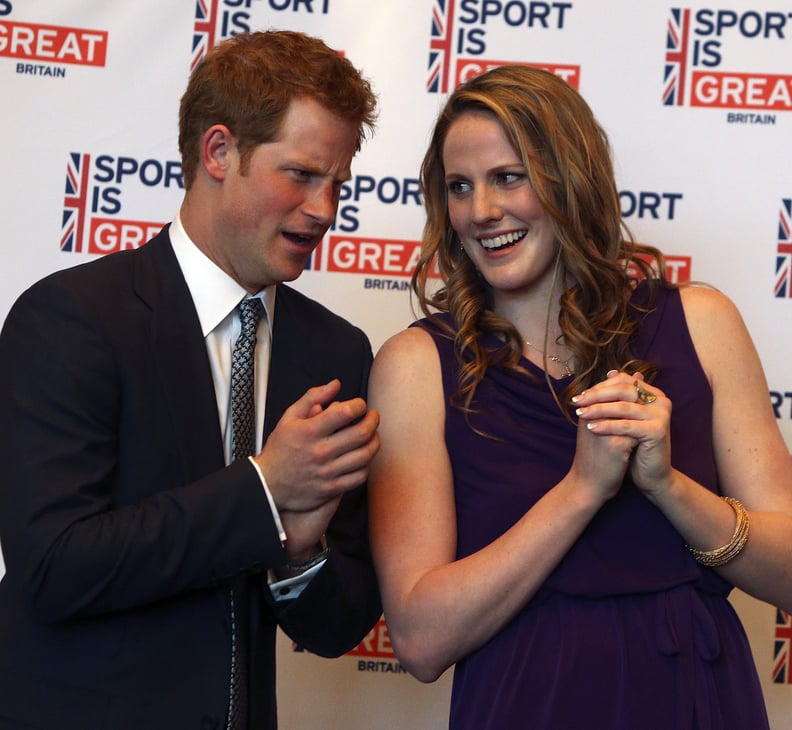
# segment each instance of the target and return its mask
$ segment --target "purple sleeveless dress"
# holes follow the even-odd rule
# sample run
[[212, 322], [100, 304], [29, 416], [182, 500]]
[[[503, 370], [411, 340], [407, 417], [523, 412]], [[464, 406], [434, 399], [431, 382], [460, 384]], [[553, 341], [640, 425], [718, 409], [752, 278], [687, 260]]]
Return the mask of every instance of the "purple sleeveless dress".
[[[748, 639], [727, 597], [732, 586], [711, 570], [697, 564], [668, 520], [627, 480], [617, 496], [603, 507], [533, 599], [496, 637], [456, 664], [451, 701], [450, 730], [761, 730], [769, 725]], [[569, 471], [575, 450], [576, 430], [558, 410], [541, 371], [526, 359], [521, 362], [535, 378], [491, 370], [477, 390], [471, 424], [494, 439], [475, 434], [459, 409], [449, 406], [446, 412], [446, 441], [454, 471], [459, 558], [478, 551], [508, 529]], [[691, 342], [678, 291], [661, 289], [653, 310], [643, 318], [634, 354], [660, 366], [655, 382], [673, 401], [671, 432], [673, 465], [714, 492], [719, 491], [712, 441], [712, 394]], [[456, 391], [458, 367], [452, 341], [423, 320], [419, 322], [437, 342], [447, 400]], [[633, 301], [645, 301], [647, 287], [638, 286]], [[569, 382], [562, 378], [555, 383], [560, 394]]]

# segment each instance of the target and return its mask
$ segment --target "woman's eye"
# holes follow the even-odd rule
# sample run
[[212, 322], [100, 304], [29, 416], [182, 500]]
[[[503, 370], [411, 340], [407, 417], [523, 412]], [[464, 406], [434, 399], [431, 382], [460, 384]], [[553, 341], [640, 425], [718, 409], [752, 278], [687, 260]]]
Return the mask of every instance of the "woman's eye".
[[498, 175], [498, 183], [508, 185], [523, 179], [524, 175], [523, 173], [513, 172], [503, 172]]
[[449, 181], [447, 184], [447, 188], [450, 193], [457, 195], [466, 192], [470, 189], [470, 185], [464, 181], [458, 180], [454, 181]]

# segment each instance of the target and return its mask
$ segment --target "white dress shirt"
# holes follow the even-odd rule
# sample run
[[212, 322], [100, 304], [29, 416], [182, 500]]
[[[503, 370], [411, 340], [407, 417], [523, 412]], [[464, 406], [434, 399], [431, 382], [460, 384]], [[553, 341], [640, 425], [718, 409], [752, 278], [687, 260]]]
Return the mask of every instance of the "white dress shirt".
[[[205, 255], [188, 237], [178, 213], [169, 230], [172, 246], [196, 308], [207, 349], [213, 380], [226, 464], [230, 463], [232, 427], [231, 419], [230, 388], [233, 346], [242, 329], [236, 310], [241, 301], [250, 296], [246, 290]], [[254, 392], [256, 417], [256, 454], [263, 446], [263, 429], [276, 289], [273, 284], [254, 295], [262, 300], [265, 313], [258, 325], [255, 358]], [[322, 563], [299, 576], [282, 581], [270, 581], [273, 594], [279, 598], [295, 598], [324, 563]], [[264, 477], [252, 457], [251, 462], [256, 469], [270, 504], [274, 520], [282, 543], [287, 539], [278, 511]]]

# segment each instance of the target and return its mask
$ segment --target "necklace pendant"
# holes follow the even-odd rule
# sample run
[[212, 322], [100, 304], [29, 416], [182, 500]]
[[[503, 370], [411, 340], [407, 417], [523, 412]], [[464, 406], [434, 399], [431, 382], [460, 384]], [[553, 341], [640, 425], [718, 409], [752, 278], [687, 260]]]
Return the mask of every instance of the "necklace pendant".
[[560, 365], [564, 369], [563, 377], [569, 377], [575, 374], [568, 365], [570, 358], [566, 360], [562, 360], [558, 355], [550, 353], [546, 353], [535, 346], [529, 341], [525, 340], [526, 345], [540, 352], [551, 361]]

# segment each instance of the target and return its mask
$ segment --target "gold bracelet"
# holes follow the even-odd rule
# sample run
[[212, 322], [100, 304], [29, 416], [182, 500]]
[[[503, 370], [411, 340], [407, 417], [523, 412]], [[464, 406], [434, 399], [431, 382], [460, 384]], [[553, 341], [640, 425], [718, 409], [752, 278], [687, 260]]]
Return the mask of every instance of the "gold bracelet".
[[698, 563], [709, 567], [723, 566], [737, 556], [742, 550], [747, 542], [749, 530], [749, 518], [747, 512], [739, 500], [731, 497], [721, 497], [736, 511], [737, 523], [732, 537], [729, 543], [716, 549], [708, 551], [703, 551], [687, 546]]

